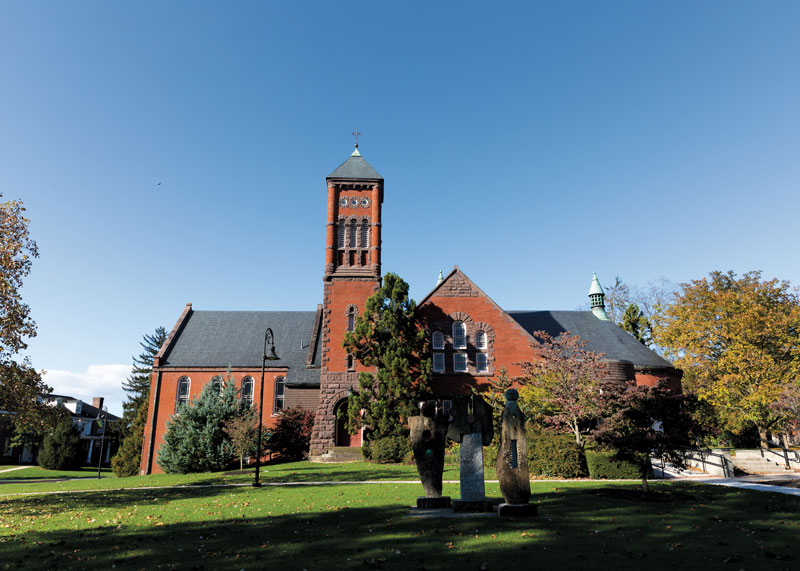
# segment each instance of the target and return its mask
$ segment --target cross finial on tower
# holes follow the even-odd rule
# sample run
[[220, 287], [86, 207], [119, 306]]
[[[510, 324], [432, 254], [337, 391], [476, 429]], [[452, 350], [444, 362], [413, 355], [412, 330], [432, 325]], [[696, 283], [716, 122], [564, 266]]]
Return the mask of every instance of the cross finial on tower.
[[364, 133], [359, 132], [357, 127], [353, 133], [351, 133], [355, 138], [355, 148], [358, 148], [358, 137]]

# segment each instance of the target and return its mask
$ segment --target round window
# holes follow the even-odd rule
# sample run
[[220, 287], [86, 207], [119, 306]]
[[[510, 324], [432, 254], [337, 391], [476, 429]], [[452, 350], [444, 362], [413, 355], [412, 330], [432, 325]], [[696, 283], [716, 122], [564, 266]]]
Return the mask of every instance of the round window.
[[340, 203], [341, 206], [347, 206], [349, 201], [348, 200], [347, 198], [341, 198]]
[[369, 199], [367, 198], [363, 198], [361, 202], [361, 204], [364, 208], [365, 207], [369, 205]]

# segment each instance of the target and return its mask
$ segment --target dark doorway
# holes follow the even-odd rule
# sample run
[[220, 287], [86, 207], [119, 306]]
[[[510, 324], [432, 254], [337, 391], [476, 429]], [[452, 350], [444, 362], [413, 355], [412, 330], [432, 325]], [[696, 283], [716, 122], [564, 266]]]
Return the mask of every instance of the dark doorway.
[[351, 446], [351, 436], [347, 430], [348, 400], [345, 398], [338, 402], [335, 408], [336, 422], [335, 446]]

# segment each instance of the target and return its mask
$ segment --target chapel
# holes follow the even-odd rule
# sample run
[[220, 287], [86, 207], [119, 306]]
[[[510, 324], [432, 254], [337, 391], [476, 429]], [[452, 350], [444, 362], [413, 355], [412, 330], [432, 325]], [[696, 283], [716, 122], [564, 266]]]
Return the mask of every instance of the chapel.
[[[352, 154], [327, 177], [327, 211], [322, 303], [309, 311], [218, 311], [196, 310], [187, 303], [155, 359], [140, 473], [159, 473], [158, 449], [163, 444], [167, 421], [180, 404], [199, 396], [206, 384], [226, 381], [229, 369], [245, 407], [262, 401], [261, 422], [271, 427], [284, 409], [297, 406], [316, 412], [311, 444], [311, 458], [335, 459], [337, 454], [361, 446], [361, 434], [348, 434], [340, 410], [346, 410], [349, 393], [358, 389], [358, 373], [367, 370], [344, 351], [344, 332], [352, 330], [369, 297], [379, 289], [381, 281], [381, 221], [385, 179], [362, 157], [357, 144]], [[609, 320], [604, 309], [604, 292], [595, 274], [589, 290], [590, 311], [512, 311], [503, 309], [456, 266], [446, 275], [441, 274], [435, 288], [417, 303], [420, 322], [430, 339], [432, 366], [432, 390], [444, 402], [483, 384], [505, 367], [511, 379], [521, 373], [519, 362], [534, 360], [534, 332], [544, 330], [554, 337], [567, 331], [580, 336], [590, 351], [604, 354], [611, 379], [646, 385], [662, 382], [679, 392], [682, 372]], [[273, 330], [276, 360], [266, 361], [263, 390], [260, 394], [266, 328]]]

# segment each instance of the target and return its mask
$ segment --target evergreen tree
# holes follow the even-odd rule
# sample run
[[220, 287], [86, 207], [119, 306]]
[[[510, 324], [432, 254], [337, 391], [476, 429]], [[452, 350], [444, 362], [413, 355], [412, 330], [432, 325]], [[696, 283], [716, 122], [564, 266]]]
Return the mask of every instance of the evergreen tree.
[[652, 326], [649, 320], [636, 303], [630, 303], [626, 308], [622, 316], [621, 320], [617, 325], [621, 328], [629, 333], [641, 343], [648, 347], [652, 342]]
[[424, 329], [419, 327], [415, 316], [416, 304], [408, 295], [408, 284], [395, 274], [389, 273], [384, 276], [382, 288], [367, 300], [364, 314], [358, 317], [353, 331], [346, 334], [343, 346], [365, 366], [377, 368], [377, 374], [362, 372], [359, 376], [359, 390], [351, 395], [348, 404], [348, 427], [353, 433], [363, 425], [369, 427], [368, 438], [373, 439], [407, 434], [406, 422], [408, 417], [418, 413], [418, 402], [429, 396], [430, 359], [420, 359], [426, 353], [426, 339]]
[[153, 360], [167, 338], [167, 331], [159, 325], [152, 334], [145, 334], [141, 343], [142, 351], [138, 356], [133, 357], [133, 364], [130, 376], [122, 385], [124, 390], [129, 393], [129, 398], [123, 405], [123, 416], [119, 426], [121, 442], [118, 452], [112, 459], [112, 468], [115, 474], [122, 477], [136, 475], [139, 469], [143, 439], [149, 403], [149, 395], [152, 372]]
[[81, 448], [78, 429], [74, 425], [71, 418], [63, 418], [56, 426], [52, 432], [45, 437], [38, 458], [39, 465], [45, 469], [56, 470], [66, 470], [79, 468], [81, 463]]
[[167, 421], [167, 431], [164, 438], [165, 442], [159, 450], [159, 464], [167, 472], [188, 473], [193, 472], [218, 471], [225, 468], [235, 457], [235, 450], [224, 429], [231, 419], [241, 415], [240, 404], [233, 379], [229, 376], [220, 395], [218, 384], [212, 383], [206, 384], [198, 400], [193, 398], [190, 403], [181, 405], [176, 414]]

